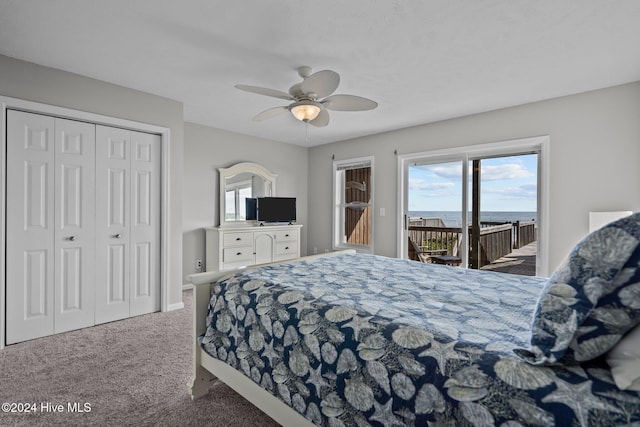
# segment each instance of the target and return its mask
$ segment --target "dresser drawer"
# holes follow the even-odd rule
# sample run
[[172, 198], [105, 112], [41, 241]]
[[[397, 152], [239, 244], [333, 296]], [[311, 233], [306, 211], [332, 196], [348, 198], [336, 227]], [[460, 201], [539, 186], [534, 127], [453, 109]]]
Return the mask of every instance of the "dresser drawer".
[[285, 241], [290, 242], [295, 242], [297, 239], [297, 233], [293, 231], [281, 230], [283, 231], [276, 231], [275, 234], [276, 241], [285, 242]]
[[249, 264], [253, 262], [254, 255], [252, 246], [238, 246], [240, 247], [226, 248], [223, 249], [223, 261], [225, 264], [230, 263], [240, 263], [245, 262]]
[[286, 255], [290, 255], [294, 258], [297, 254], [298, 247], [296, 242], [276, 242], [275, 247], [275, 255], [277, 256]]
[[223, 234], [223, 247], [240, 246], [253, 245], [253, 233], [249, 232], [231, 232]]

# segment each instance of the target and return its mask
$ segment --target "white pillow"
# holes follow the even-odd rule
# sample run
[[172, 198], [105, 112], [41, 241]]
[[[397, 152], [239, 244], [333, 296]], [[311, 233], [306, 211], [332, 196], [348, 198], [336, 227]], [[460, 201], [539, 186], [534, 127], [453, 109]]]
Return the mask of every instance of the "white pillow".
[[624, 390], [629, 390], [640, 391], [640, 326], [635, 326], [607, 355], [606, 360], [611, 368], [611, 372], [614, 380], [619, 389]]

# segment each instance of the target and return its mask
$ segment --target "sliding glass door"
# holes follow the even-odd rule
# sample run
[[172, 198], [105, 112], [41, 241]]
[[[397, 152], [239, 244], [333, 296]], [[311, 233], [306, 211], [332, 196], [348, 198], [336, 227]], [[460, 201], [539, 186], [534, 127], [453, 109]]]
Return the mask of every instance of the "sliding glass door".
[[459, 265], [466, 265], [466, 260], [462, 260], [463, 226], [466, 220], [463, 216], [463, 191], [464, 187], [463, 176], [464, 160], [432, 161], [425, 159], [420, 159], [407, 167], [408, 190], [407, 194], [408, 208], [406, 214], [406, 229], [408, 236], [408, 254], [413, 260]]
[[469, 268], [535, 276], [537, 247], [536, 243], [538, 190], [537, 181], [538, 153], [519, 154], [489, 157], [478, 157], [469, 161], [469, 219], [470, 235]]
[[541, 250], [540, 244], [541, 204], [543, 197], [540, 184], [546, 181], [541, 173], [543, 163], [540, 155], [544, 141], [535, 140], [533, 144], [491, 144], [454, 150], [443, 150], [399, 157], [400, 202], [399, 211], [401, 220], [398, 244], [399, 256], [419, 261], [526, 275], [545, 274], [546, 265], [539, 266]]

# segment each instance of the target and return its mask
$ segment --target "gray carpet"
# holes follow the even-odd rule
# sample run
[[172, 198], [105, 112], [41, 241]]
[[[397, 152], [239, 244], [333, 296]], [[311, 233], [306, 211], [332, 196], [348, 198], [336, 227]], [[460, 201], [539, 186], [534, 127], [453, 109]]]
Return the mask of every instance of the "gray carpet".
[[[142, 426], [278, 426], [275, 422], [222, 383], [216, 382], [207, 396], [195, 401], [191, 401], [187, 386], [192, 370], [192, 291], [184, 291], [185, 309], [166, 313], [156, 313], [12, 345], [0, 351], [0, 402], [36, 403], [37, 413], [0, 413], [0, 425], [49, 426], [61, 425]], [[43, 412], [40, 405], [49, 403], [64, 406], [64, 412]], [[78, 404], [82, 409], [87, 402], [91, 411], [68, 413], [68, 403]]]

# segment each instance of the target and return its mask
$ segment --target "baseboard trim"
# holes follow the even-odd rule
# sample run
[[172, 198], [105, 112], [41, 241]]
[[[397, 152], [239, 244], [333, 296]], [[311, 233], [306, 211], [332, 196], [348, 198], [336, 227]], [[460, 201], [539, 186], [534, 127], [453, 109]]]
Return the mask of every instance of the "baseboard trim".
[[178, 302], [180, 303], [169, 304], [168, 308], [168, 312], [169, 311], [179, 310], [184, 308], [184, 303], [182, 302]]

